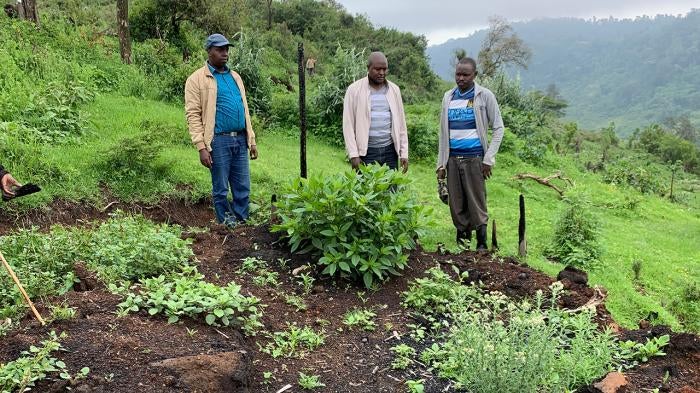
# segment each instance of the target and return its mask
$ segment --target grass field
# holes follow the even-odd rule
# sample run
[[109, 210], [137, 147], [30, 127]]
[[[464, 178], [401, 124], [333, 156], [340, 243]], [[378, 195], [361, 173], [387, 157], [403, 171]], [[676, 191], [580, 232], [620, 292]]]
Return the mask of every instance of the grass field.
[[[559, 168], [577, 184], [571, 191], [585, 195], [602, 224], [601, 239], [604, 249], [601, 265], [590, 273], [591, 284], [603, 285], [608, 291], [607, 307], [621, 326], [631, 327], [651, 312], [658, 313], [658, 322], [668, 324], [675, 329], [700, 331], [698, 288], [700, 281], [700, 211], [656, 197], [602, 183], [597, 175], [581, 171], [569, 157], [551, 157], [548, 167], [544, 169], [528, 165], [509, 153], [501, 153], [497, 158], [494, 175], [487, 185], [490, 216], [497, 221], [500, 252], [507, 256], [517, 253], [518, 196], [521, 192], [526, 197], [529, 254], [527, 264], [554, 276], [563, 266], [549, 261], [542, 254], [553, 233], [553, 223], [563, 204], [555, 191], [532, 182], [522, 182], [510, 179], [516, 174], [526, 172], [547, 176]], [[46, 147], [46, 159], [60, 167], [67, 175], [63, 181], [42, 185], [46, 191], [16, 203], [14, 210], [41, 206], [56, 198], [103, 205], [108, 202], [101, 190], [105, 180], [94, 167], [108, 152], [123, 148], [117, 144], [123, 138], [143, 134], [143, 121], [161, 126], [166, 132], [168, 142], [153, 160], [164, 168], [143, 182], [134, 182], [133, 190], [121, 190], [120, 198], [151, 202], [167, 196], [194, 198], [208, 195], [210, 191], [209, 172], [200, 165], [195, 149], [188, 145], [183, 108], [169, 104], [103, 94], [88, 106], [91, 134], [79, 144]], [[257, 129], [260, 158], [251, 165], [254, 200], [265, 202], [280, 184], [297, 176], [299, 172], [298, 138], [283, 132]], [[414, 180], [413, 188], [423, 202], [432, 208], [433, 223], [420, 243], [433, 250], [440, 241], [455, 249], [454, 232], [447, 207], [437, 199], [434, 162], [411, 162], [408, 175]], [[307, 148], [309, 175], [331, 176], [348, 168], [343, 149], [311, 138]], [[633, 210], [622, 207], [625, 195], [632, 195], [640, 201]], [[636, 283], [633, 279], [632, 261], [641, 261], [640, 277]], [[17, 179], [31, 181], [31, 173], [15, 172]], [[174, 186], [187, 183], [187, 189]]]

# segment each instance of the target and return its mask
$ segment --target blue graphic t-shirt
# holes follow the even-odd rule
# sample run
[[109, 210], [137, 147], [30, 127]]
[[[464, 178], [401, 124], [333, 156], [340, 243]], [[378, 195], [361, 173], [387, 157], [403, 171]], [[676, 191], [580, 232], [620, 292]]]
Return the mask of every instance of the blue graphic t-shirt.
[[456, 89], [453, 95], [448, 108], [448, 121], [450, 140], [450, 156], [478, 156], [483, 155], [483, 148], [478, 134], [476, 128], [476, 124], [474, 108], [474, 87], [465, 93], [460, 93], [459, 89]]

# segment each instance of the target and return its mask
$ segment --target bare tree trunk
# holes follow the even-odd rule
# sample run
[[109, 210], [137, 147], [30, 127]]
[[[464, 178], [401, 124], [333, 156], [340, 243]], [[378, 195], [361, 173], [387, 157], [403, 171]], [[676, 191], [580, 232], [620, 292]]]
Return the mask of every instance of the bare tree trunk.
[[20, 13], [24, 18], [31, 21], [35, 23], [37, 27], [40, 27], [39, 13], [38, 15], [36, 0], [22, 0], [18, 8], [21, 8]]
[[131, 64], [131, 44], [128, 17], [128, 0], [117, 0], [117, 11], [118, 33], [119, 38], [121, 59], [126, 64]]
[[267, 15], [268, 21], [267, 30], [270, 30], [272, 26], [272, 0], [266, 0], [267, 6]]

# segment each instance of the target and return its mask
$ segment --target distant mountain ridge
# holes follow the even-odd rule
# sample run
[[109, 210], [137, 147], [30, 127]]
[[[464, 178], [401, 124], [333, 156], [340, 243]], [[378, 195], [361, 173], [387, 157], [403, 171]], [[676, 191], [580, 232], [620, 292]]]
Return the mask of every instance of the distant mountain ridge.
[[[629, 135], [635, 128], [662, 121], [671, 116], [688, 115], [695, 126], [700, 126], [700, 9], [695, 9], [684, 16], [662, 16], [620, 20], [615, 19], [587, 20], [571, 18], [542, 19], [511, 24], [515, 31], [533, 51], [533, 57], [527, 70], [508, 70], [512, 74], [520, 74], [523, 89], [545, 89], [553, 83], [570, 105], [567, 111], [567, 118], [577, 121], [585, 128], [600, 128], [614, 121], [620, 135]], [[470, 56], [476, 57], [486, 31], [481, 29], [467, 38], [452, 39], [443, 44], [426, 48], [433, 69], [442, 79], [453, 80], [453, 69], [450, 62], [454, 49], [464, 48]]]

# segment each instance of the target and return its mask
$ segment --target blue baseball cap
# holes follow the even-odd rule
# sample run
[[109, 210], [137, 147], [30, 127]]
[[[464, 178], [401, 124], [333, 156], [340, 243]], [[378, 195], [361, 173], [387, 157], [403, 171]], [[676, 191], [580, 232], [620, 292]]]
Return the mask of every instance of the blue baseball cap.
[[208, 36], [205, 42], [205, 49], [207, 50], [211, 48], [212, 47], [218, 47], [229, 46], [231, 45], [227, 39], [221, 34], [213, 34], [209, 36]]

